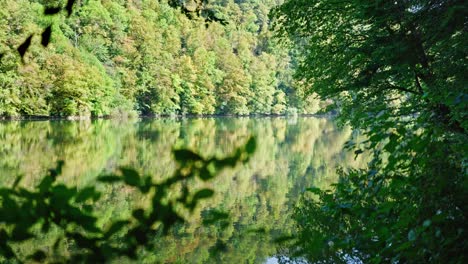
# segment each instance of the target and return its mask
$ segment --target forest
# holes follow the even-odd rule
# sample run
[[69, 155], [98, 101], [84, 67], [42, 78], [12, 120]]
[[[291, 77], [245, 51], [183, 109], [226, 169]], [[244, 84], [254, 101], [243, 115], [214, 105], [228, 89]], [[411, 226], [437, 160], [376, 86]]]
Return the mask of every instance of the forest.
[[[61, 1], [20, 1], [0, 1], [0, 22], [2, 34], [0, 38], [0, 53], [4, 54], [0, 67], [1, 74], [0, 116], [12, 117], [25, 116], [70, 116], [91, 117], [141, 115], [190, 115], [229, 114], [238, 115], [261, 114], [310, 113], [318, 111], [320, 102], [311, 96], [307, 105], [294, 87], [292, 76], [294, 61], [289, 50], [279, 45], [272, 37], [268, 15], [270, 9], [277, 4], [274, 0], [256, 1], [212, 1], [205, 7], [216, 20], [209, 21], [203, 17], [189, 16], [172, 7], [165, 1], [102, 1], [94, 0], [76, 1], [75, 10], [69, 18], [63, 13], [53, 15], [44, 15], [46, 8], [54, 7]], [[32, 39], [30, 48], [24, 57], [26, 64], [21, 64], [16, 48], [31, 34], [37, 34]], [[51, 24], [51, 44], [45, 49], [39, 44], [41, 30]]]
[[[0, 262], [103, 263], [467, 263], [468, 138], [467, 41], [468, 5], [462, 0], [352, 0], [346, 1], [324, 0], [61, 0], [51, 1], [30, 0], [0, 1], [0, 120], [0, 145]], [[41, 121], [21, 120], [40, 117]]]

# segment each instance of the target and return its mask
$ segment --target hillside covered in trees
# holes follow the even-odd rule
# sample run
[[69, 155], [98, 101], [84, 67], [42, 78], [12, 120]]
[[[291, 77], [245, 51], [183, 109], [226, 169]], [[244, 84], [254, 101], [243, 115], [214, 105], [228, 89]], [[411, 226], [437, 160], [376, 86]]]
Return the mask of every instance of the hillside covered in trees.
[[[0, 64], [0, 116], [97, 116], [139, 114], [148, 115], [195, 114], [280, 114], [289, 111], [309, 112], [318, 111], [318, 102], [304, 104], [293, 88], [292, 78], [293, 62], [287, 50], [276, 44], [269, 29], [268, 11], [282, 1], [276, 0], [248, 1], [219, 0], [210, 2], [206, 8], [212, 17], [188, 16], [180, 8], [173, 8], [165, 1], [100, 1], [92, 0], [76, 1], [74, 13], [68, 19], [65, 13], [52, 16], [44, 15], [45, 7], [61, 5], [62, 1], [20, 0], [16, 1], [0, 1], [0, 51], [3, 55]], [[40, 44], [40, 36], [33, 37], [23, 65], [15, 49], [31, 34], [39, 34], [47, 25], [52, 25], [52, 36], [50, 45], [44, 49]], [[187, 0], [181, 7], [186, 7], [193, 3]]]

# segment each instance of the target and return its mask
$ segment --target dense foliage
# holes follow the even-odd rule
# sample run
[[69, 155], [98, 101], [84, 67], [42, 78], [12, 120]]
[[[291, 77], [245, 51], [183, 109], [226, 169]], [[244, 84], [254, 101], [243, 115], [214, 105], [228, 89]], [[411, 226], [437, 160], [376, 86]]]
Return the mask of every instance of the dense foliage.
[[[95, 116], [137, 114], [266, 114], [317, 110], [317, 103], [306, 99], [317, 95], [340, 113], [339, 120], [365, 132], [365, 140], [353, 134], [347, 145], [358, 157], [368, 153], [373, 156], [366, 169], [339, 170], [341, 177], [332, 190], [310, 188], [295, 212], [297, 238], [284, 253], [297, 259], [333, 263], [353, 260], [365, 262], [466, 263], [468, 248], [466, 234], [468, 186], [467, 177], [467, 144], [466, 31], [468, 7], [462, 0], [346, 1], [321, 0], [253, 1], [75, 1], [79, 8], [73, 14], [45, 8], [44, 1], [0, 1], [0, 71], [0, 116], [40, 115], [45, 116]], [[216, 165], [232, 165], [244, 155], [239, 154], [227, 159], [204, 159], [192, 152], [181, 150], [174, 155], [180, 164], [173, 178], [156, 181], [147, 175], [142, 179], [136, 170], [122, 168], [119, 178], [114, 175], [105, 179], [122, 181], [148, 195], [151, 205], [146, 213], [136, 208], [126, 221], [109, 227], [97, 226], [92, 207], [81, 204], [98, 196], [95, 188], [79, 189], [55, 182], [60, 166], [40, 181], [37, 190], [27, 190], [14, 181], [13, 186], [0, 189], [2, 207], [1, 254], [9, 258], [23, 258], [11, 244], [29, 240], [33, 227], [48, 232], [52, 223], [63, 230], [63, 240], [74, 241], [75, 248], [59, 258], [78, 260], [101, 260], [123, 256], [134, 257], [141, 245], [152, 246], [146, 234], [158, 223], [171, 225], [184, 217], [172, 210], [173, 203], [191, 210], [195, 200], [213, 195], [211, 188], [192, 195], [183, 185], [182, 175], [205, 179]], [[289, 52], [272, 42], [267, 15], [270, 7], [281, 4], [273, 10], [274, 26], [287, 42], [294, 45]], [[171, 186], [174, 181], [181, 183], [179, 197], [167, 193], [160, 188]], [[140, 136], [150, 142], [160, 134], [142, 130]], [[275, 154], [263, 142], [259, 148], [264, 157]], [[11, 139], [2, 148], [5, 153], [18, 149]], [[17, 159], [7, 158], [6, 167], [18, 169]], [[122, 244], [111, 240], [117, 231], [125, 235]], [[30, 257], [40, 260], [49, 252], [38, 251]], [[297, 64], [296, 81], [290, 79], [292, 64]], [[312, 173], [316, 166], [305, 166], [300, 171]], [[58, 145], [73, 142], [73, 138], [62, 138]], [[265, 170], [255, 174], [265, 174], [271, 167], [263, 159]], [[226, 246], [223, 242], [215, 241], [215, 248]], [[149, 165], [145, 152], [140, 156]], [[243, 149], [251, 155], [251, 146]], [[215, 217], [225, 218], [223, 211]], [[26, 63], [21, 63], [17, 50]], [[294, 53], [294, 63], [289, 55]]]
[[[0, 52], [2, 56], [0, 63], [0, 116], [95, 116], [137, 114], [239, 114], [280, 114], [289, 111], [318, 111], [317, 106], [311, 107], [303, 104], [292, 87], [291, 78], [292, 63], [287, 50], [278, 47], [270, 36], [268, 10], [279, 3], [273, 0], [255, 1], [210, 1], [203, 6], [204, 11], [200, 16], [187, 14], [187, 9], [191, 10], [196, 1], [99, 1], [95, 0], [75, 1], [73, 13], [61, 12], [50, 15], [43, 15], [55, 12], [52, 7], [64, 5], [66, 1], [21, 0], [17, 1], [0, 1]], [[48, 28], [50, 41], [45, 49], [40, 45]], [[17, 49], [24, 55], [25, 64], [22, 64]], [[28, 50], [21, 44], [31, 43]]]
[[318, 93], [322, 98], [333, 99], [340, 112], [340, 120], [366, 132], [367, 141], [351, 140], [348, 145], [357, 155], [369, 151], [374, 157], [367, 170], [342, 173], [342, 178], [333, 191], [311, 189], [317, 196], [305, 198], [296, 215], [301, 232], [295, 253], [311, 260], [330, 262], [345, 261], [355, 257], [365, 262], [466, 263], [468, 249], [466, 223], [468, 189], [467, 180], [467, 82], [466, 49], [467, 43], [466, 31], [468, 7], [465, 1], [450, 0], [446, 1], [413, 0], [405, 1], [355, 1], [289, 0], [274, 11], [279, 32], [287, 35], [290, 41], [298, 45], [301, 55], [297, 77], [307, 91]]

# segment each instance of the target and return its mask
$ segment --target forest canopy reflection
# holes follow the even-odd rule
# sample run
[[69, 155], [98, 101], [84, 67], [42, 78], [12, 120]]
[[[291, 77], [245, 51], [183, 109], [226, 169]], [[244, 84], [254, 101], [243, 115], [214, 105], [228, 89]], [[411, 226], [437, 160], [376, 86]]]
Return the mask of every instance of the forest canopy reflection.
[[[76, 122], [66, 121], [12, 122], [0, 123], [0, 151], [5, 158], [0, 161], [1, 186], [11, 185], [17, 173], [24, 174], [22, 185], [33, 187], [40, 179], [36, 176], [41, 175], [58, 160], [66, 161], [60, 181], [81, 187], [94, 184], [99, 173], [113, 170], [120, 165], [132, 166], [142, 173], [152, 175], [159, 180], [169, 177], [175, 169], [175, 163], [170, 153], [173, 146], [184, 147], [206, 154], [222, 156], [231, 152], [253, 135], [257, 135], [258, 147], [248, 164], [224, 172], [209, 183], [193, 182], [200, 187], [213, 187], [215, 194], [213, 198], [202, 202], [195, 212], [187, 218], [190, 223], [177, 226], [169, 236], [158, 238], [158, 252], [142, 252], [141, 258], [150, 263], [159, 262], [192, 262], [220, 261], [226, 263], [249, 262], [262, 262], [269, 256], [277, 254], [277, 245], [271, 241], [288, 233], [292, 224], [290, 214], [295, 202], [305, 188], [311, 186], [326, 187], [337, 179], [335, 167], [342, 166], [362, 167], [366, 161], [361, 155], [356, 161], [353, 154], [342, 152], [343, 145], [352, 132], [349, 128], [338, 129], [332, 120], [324, 118], [265, 118], [261, 119], [245, 118], [207, 118], [203, 119], [150, 119], [121, 121], [117, 120], [103, 120]], [[146, 203], [131, 188], [114, 185], [100, 185], [104, 194], [98, 206], [100, 211], [99, 224], [103, 225], [111, 219], [116, 219], [131, 213], [132, 205]], [[230, 218], [225, 222], [206, 227], [201, 224], [211, 209], [229, 212]], [[18, 245], [19, 251], [26, 255], [33, 249], [31, 241]], [[40, 243], [45, 247], [53, 243], [54, 233], [45, 236]]]

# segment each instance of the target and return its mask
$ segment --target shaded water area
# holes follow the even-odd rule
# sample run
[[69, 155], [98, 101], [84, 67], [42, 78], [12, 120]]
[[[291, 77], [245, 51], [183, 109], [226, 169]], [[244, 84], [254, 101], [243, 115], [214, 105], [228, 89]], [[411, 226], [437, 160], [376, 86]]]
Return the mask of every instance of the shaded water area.
[[[35, 186], [48, 169], [54, 166], [57, 160], [65, 160], [65, 166], [59, 181], [80, 187], [96, 184], [96, 177], [101, 173], [115, 170], [119, 166], [131, 166], [143, 173], [152, 175], [156, 180], [170, 177], [175, 167], [171, 152], [173, 147], [186, 147], [208, 156], [225, 156], [246, 142], [250, 136], [256, 136], [258, 146], [254, 156], [247, 164], [225, 170], [209, 183], [193, 182], [200, 187], [208, 187], [215, 190], [215, 196], [201, 203], [192, 215], [187, 215], [187, 223], [174, 228], [168, 236], [156, 237], [158, 250], [154, 252], [141, 252], [141, 263], [266, 263], [274, 263], [274, 256], [281, 253], [281, 248], [272, 240], [290, 233], [293, 227], [291, 216], [295, 203], [306, 188], [311, 186], [324, 187], [338, 180], [334, 169], [338, 166], [362, 166], [364, 162], [359, 159], [354, 161], [354, 154], [343, 152], [343, 145], [353, 131], [347, 128], [338, 129], [333, 120], [325, 118], [297, 117], [293, 118], [210, 118], [71, 121], [20, 121], [0, 122], [0, 185], [5, 186], [13, 183], [16, 175], [23, 175], [22, 185], [28, 187]], [[104, 195], [99, 203], [99, 224], [104, 225], [111, 219], [115, 220], [129, 215], [133, 207], [145, 203], [131, 188], [120, 185], [106, 185], [98, 183]], [[24, 243], [15, 247], [18, 252], [25, 255], [37, 246], [47, 248], [53, 244], [54, 236], [53, 232], [40, 239]], [[207, 211], [215, 209], [226, 212], [230, 215], [228, 220], [208, 226], [201, 225]], [[74, 250], [65, 246], [65, 250]]]

